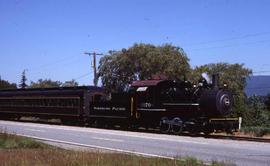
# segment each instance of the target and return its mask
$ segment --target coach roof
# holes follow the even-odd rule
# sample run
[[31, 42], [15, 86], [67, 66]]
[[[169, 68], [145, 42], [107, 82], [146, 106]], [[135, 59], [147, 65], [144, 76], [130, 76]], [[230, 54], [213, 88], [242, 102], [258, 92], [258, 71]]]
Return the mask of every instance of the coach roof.
[[167, 81], [172, 82], [168, 80], [144, 80], [142, 81], [134, 81], [131, 85], [131, 86], [136, 87], [143, 87], [156, 86], [162, 82], [169, 82]]

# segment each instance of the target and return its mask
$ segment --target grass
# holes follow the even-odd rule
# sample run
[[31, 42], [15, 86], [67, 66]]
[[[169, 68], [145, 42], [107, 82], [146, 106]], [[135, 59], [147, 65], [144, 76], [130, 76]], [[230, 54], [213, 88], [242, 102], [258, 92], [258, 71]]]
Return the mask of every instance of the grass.
[[[28, 166], [32, 165], [39, 166], [100, 166], [157, 166], [161, 165], [164, 166], [204, 166], [203, 162], [196, 159], [188, 157], [183, 160], [173, 160], [157, 158], [150, 158], [133, 155], [126, 154], [112, 153], [108, 153], [85, 151], [76, 151], [66, 150], [47, 145], [33, 140], [32, 139], [4, 133], [0, 133], [0, 166]], [[210, 165], [215, 166], [222, 166], [227, 164], [216, 162], [214, 162]]]
[[0, 149], [11, 149], [28, 148], [34, 149], [38, 148], [41, 149], [48, 148], [49, 146], [45, 144], [35, 141], [32, 139], [18, 136], [14, 135], [8, 134], [5, 132], [1, 132], [0, 135]]
[[4, 166], [17, 165], [24, 166], [33, 165], [40, 166], [44, 165], [57, 166], [84, 166], [88, 165], [99, 166], [142, 166], [147, 165], [151, 166], [160, 165], [169, 166], [174, 165], [193, 166], [204, 165], [191, 160], [187, 160], [189, 161], [184, 162], [173, 160], [162, 159], [152, 158], [147, 158], [130, 155], [120, 154], [99, 153], [87, 152], [77, 152], [64, 150], [50, 149], [16, 149], [14, 150], [0, 151], [0, 161], [5, 161], [1, 164]]
[[[0, 151], [0, 161], [2, 161], [1, 166], [28, 166], [33, 165], [38, 166], [42, 166], [46, 165], [51, 166], [203, 166], [206, 165], [194, 158], [186, 158], [185, 161], [164, 159], [156, 158], [148, 158], [137, 156], [124, 154], [120, 154], [93, 152], [72, 151], [55, 149], [14, 149], [10, 150]], [[210, 165], [217, 166], [225, 166], [226, 164], [214, 162]]]

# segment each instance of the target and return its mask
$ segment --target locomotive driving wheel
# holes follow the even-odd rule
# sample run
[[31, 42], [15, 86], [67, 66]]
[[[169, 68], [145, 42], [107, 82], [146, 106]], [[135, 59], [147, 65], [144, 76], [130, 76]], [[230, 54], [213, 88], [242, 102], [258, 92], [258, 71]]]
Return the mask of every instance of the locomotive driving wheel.
[[183, 122], [179, 117], [175, 117], [172, 121], [172, 125], [171, 123], [172, 127], [171, 126], [172, 130], [173, 133], [178, 135], [178, 134], [182, 133], [183, 129]]
[[170, 129], [170, 119], [169, 121], [168, 117], [162, 117], [160, 121], [160, 132], [163, 133], [169, 133]]

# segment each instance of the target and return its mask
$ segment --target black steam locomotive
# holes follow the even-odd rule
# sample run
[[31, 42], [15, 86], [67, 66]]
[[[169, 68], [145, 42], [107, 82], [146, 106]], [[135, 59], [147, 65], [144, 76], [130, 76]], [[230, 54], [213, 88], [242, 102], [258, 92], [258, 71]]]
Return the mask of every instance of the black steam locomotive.
[[232, 113], [233, 97], [231, 92], [224, 87], [219, 87], [219, 79], [218, 75], [214, 75], [211, 84], [206, 82], [203, 78], [197, 85], [192, 84], [188, 81], [178, 82], [171, 80], [161, 79], [138, 81], [133, 82], [129, 91], [125, 93], [119, 93], [111, 94], [109, 98], [105, 94], [102, 88], [91, 86], [60, 88], [32, 89], [4, 90], [0, 90], [0, 118], [19, 118], [26, 116], [45, 118], [58, 118], [64, 123], [68, 124], [73, 123], [86, 124], [92, 126], [112, 126], [117, 125], [122, 127], [133, 128], [141, 127], [150, 128], [159, 128], [162, 133], [167, 133], [172, 132], [175, 134], [179, 134], [184, 131], [209, 133], [215, 130], [229, 130], [238, 128], [238, 119], [226, 117]]

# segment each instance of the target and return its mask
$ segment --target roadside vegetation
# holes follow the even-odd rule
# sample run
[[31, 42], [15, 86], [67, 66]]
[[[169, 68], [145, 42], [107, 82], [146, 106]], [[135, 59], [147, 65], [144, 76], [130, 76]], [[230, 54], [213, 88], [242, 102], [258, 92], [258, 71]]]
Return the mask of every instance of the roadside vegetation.
[[[0, 133], [0, 166], [27, 166], [31, 165], [40, 166], [89, 166], [145, 166], [143, 165], [152, 166], [160, 165], [163, 166], [205, 166], [202, 162], [194, 158], [185, 158], [182, 160], [174, 160], [155, 158], [150, 158], [133, 155], [114, 153], [97, 152], [85, 151], [76, 151], [66, 150], [58, 148], [38, 142], [32, 139], [8, 134], [4, 133]], [[229, 164], [220, 163], [213, 161], [211, 165], [214, 166], [224, 166]]]
[[[29, 138], [22, 137], [10, 134], [8, 134], [5, 132], [0, 132], [0, 147], [1, 151], [0, 152], [5, 151], [2, 149], [20, 149], [24, 148], [31, 149], [42, 149], [49, 148], [49, 146], [45, 144], [35, 141]], [[1, 158], [1, 154], [0, 157]]]
[[242, 132], [248, 135], [259, 137], [261, 137], [266, 135], [270, 135], [270, 94], [266, 97], [262, 97], [254, 95], [246, 99], [245, 104], [243, 106], [245, 110], [246, 110], [244, 115], [243, 113], [243, 120], [244, 118]]
[[270, 138], [270, 127], [255, 126], [252, 126], [248, 127], [244, 127], [240, 130], [246, 135], [248, 135], [254, 137], [264, 137], [264, 136], [268, 138]]

